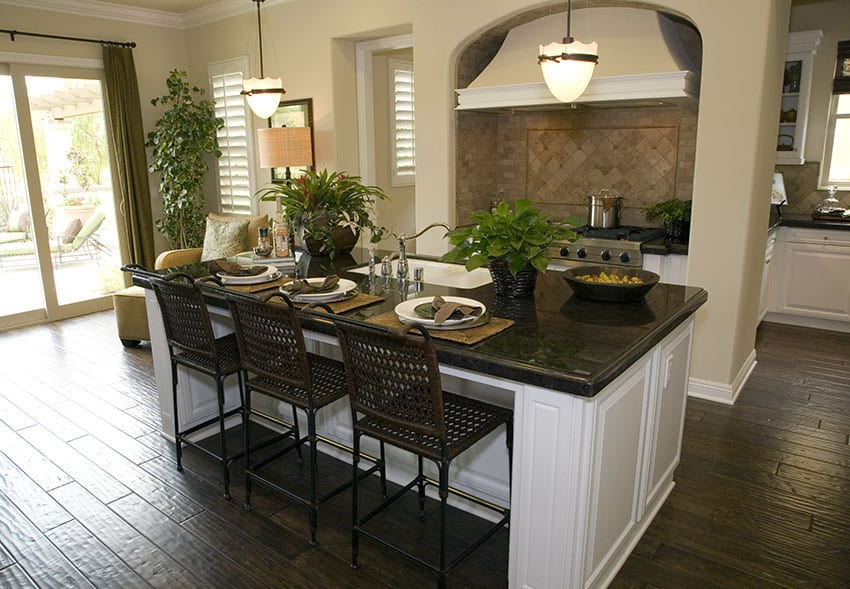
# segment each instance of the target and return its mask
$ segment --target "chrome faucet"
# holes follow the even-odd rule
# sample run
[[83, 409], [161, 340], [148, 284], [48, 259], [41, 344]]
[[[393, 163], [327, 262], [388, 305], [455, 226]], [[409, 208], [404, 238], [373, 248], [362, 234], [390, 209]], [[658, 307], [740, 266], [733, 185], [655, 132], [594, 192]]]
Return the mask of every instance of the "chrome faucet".
[[397, 264], [397, 278], [400, 280], [406, 280], [408, 276], [408, 263], [406, 253], [406, 242], [417, 238], [430, 229], [437, 227], [444, 227], [447, 231], [451, 229], [446, 222], [436, 222], [430, 224], [415, 234], [407, 237], [403, 232], [397, 236], [399, 248], [399, 258]]

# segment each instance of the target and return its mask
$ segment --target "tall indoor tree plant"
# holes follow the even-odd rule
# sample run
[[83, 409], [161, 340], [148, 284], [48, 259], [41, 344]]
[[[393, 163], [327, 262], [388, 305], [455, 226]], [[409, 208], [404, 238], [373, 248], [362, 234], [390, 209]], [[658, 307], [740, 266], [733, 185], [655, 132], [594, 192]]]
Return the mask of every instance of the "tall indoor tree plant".
[[171, 70], [166, 82], [169, 93], [151, 100], [151, 105], [165, 105], [166, 109], [153, 130], [147, 134], [146, 146], [152, 147], [150, 171], [160, 173], [159, 190], [163, 200], [163, 216], [154, 224], [173, 248], [201, 247], [204, 236], [204, 200], [203, 185], [208, 166], [206, 157], [208, 153], [217, 158], [221, 156], [217, 139], [217, 132], [224, 124], [222, 119], [215, 117], [215, 102], [201, 98], [205, 91], [197, 86], [190, 86], [186, 79], [186, 71]]

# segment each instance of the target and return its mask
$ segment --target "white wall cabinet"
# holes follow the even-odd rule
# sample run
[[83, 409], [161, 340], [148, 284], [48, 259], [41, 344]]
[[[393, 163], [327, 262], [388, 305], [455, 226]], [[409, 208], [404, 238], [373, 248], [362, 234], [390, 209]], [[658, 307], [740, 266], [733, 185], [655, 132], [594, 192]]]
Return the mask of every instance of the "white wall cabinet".
[[823, 36], [822, 30], [789, 33], [785, 65], [777, 143], [776, 164], [805, 164], [805, 144], [812, 79], [812, 68], [815, 54]]

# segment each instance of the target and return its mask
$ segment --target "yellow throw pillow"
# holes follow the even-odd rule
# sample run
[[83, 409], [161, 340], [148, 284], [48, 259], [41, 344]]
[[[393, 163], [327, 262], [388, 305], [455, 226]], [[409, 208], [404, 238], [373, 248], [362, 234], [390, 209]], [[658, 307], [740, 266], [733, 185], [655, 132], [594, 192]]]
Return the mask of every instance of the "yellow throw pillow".
[[247, 250], [257, 246], [258, 234], [258, 229], [263, 226], [268, 227], [268, 215], [245, 216], [239, 215], [225, 215], [213, 213], [209, 213], [208, 217], [214, 219], [221, 221], [235, 221], [247, 219], [249, 222], [247, 231], [248, 235], [249, 247], [245, 249]]
[[249, 249], [248, 230], [249, 220], [245, 218], [232, 221], [222, 221], [208, 216], [206, 226], [201, 262], [206, 261], [225, 258], [229, 256], [233, 256]]

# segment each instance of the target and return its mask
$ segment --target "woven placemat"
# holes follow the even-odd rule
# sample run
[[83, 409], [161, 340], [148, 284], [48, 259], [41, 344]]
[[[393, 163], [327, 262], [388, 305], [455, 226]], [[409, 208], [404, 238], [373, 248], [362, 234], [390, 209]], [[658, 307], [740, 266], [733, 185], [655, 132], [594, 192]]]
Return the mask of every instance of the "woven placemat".
[[373, 304], [377, 302], [385, 300], [385, 298], [377, 295], [362, 293], [360, 293], [349, 299], [330, 303], [326, 303], [333, 311], [334, 313], [338, 314], [355, 309]]
[[[478, 327], [458, 330], [428, 330], [432, 337], [469, 345], [473, 345], [501, 332], [516, 323], [512, 320], [496, 317], [491, 317], [489, 322]], [[367, 322], [389, 327], [400, 327], [404, 325], [398, 318], [394, 311], [389, 311], [367, 319]]]
[[228, 284], [224, 285], [226, 288], [245, 293], [255, 293], [270, 290], [275, 290], [295, 279], [291, 277], [284, 276], [273, 281], [265, 282], [257, 284], [241, 285]]

